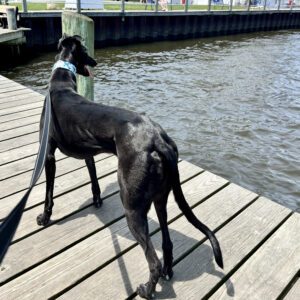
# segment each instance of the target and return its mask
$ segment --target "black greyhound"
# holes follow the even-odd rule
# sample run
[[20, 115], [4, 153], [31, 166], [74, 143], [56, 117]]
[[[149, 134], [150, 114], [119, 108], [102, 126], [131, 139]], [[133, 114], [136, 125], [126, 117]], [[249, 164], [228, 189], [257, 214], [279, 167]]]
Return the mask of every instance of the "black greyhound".
[[[87, 53], [87, 49], [83, 46], [79, 36], [63, 36], [60, 40], [58, 46], [59, 51], [58, 60], [53, 69], [49, 87], [52, 103], [52, 125], [49, 135], [48, 153], [45, 164], [46, 180], [46, 195], [44, 212], [36, 218], [39, 225], [48, 225], [52, 213], [55, 170], [55, 158], [54, 154], [57, 147], [65, 154], [79, 159], [85, 159], [91, 179], [94, 205], [98, 208], [102, 203], [93, 156], [100, 153], [114, 153], [118, 158], [118, 180], [120, 188], [120, 194], [129, 228], [136, 239], [143, 249], [150, 269], [150, 277], [148, 283], [139, 285], [137, 292], [141, 297], [149, 299], [153, 296], [157, 282], [160, 276], [171, 278], [173, 274], [172, 267], [173, 260], [172, 245], [168, 230], [166, 205], [169, 194], [172, 188], [176, 202], [188, 221], [208, 237], [212, 245], [216, 261], [223, 268], [222, 254], [217, 240], [213, 232], [196, 218], [185, 199], [181, 188], [177, 163], [178, 153], [176, 145], [161, 127], [144, 115], [118, 108], [95, 103], [87, 100], [76, 92], [76, 69], [78, 74], [89, 77], [88, 65], [93, 67], [97, 64]], [[147, 214], [152, 203], [154, 204], [162, 232], [162, 244], [164, 265], [163, 268], [151, 242], [148, 229]], [[41, 129], [43, 126], [44, 112], [41, 119]]]

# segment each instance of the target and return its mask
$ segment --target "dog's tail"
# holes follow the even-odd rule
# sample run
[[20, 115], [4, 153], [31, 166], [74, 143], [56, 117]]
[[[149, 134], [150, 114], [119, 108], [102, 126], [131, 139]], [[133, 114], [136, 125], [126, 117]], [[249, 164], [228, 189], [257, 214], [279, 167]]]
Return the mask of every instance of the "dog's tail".
[[219, 243], [215, 235], [207, 226], [197, 219], [193, 212], [189, 206], [184, 196], [183, 192], [181, 188], [179, 173], [177, 162], [177, 156], [175, 152], [168, 149], [163, 149], [166, 151], [159, 151], [162, 157], [166, 164], [168, 171], [171, 177], [171, 184], [174, 195], [175, 200], [177, 203], [180, 209], [190, 223], [199, 230], [210, 240], [213, 250], [216, 262], [223, 269], [223, 261], [222, 254]]

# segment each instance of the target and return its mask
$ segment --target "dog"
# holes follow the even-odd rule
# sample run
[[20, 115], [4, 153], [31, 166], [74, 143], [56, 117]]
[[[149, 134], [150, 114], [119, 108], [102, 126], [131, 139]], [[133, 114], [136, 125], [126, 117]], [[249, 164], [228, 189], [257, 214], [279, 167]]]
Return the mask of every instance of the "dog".
[[[49, 223], [53, 206], [53, 193], [55, 173], [55, 151], [58, 147], [67, 156], [85, 160], [91, 179], [93, 202], [96, 207], [100, 207], [102, 203], [98, 181], [93, 157], [100, 153], [112, 153], [118, 157], [118, 181], [120, 188], [120, 195], [129, 229], [142, 248], [149, 266], [150, 275], [148, 283], [139, 285], [137, 292], [140, 297], [147, 299], [153, 298], [156, 285], [160, 277], [168, 279], [172, 278], [173, 248], [168, 229], [166, 208], [168, 196], [171, 190], [180, 209], [189, 222], [207, 236], [211, 243], [216, 261], [219, 266], [223, 267], [222, 253], [218, 242], [213, 232], [196, 218], [185, 199], [181, 188], [178, 167], [178, 151], [175, 143], [160, 126], [145, 115], [126, 110], [89, 101], [77, 93], [76, 80], [76, 73], [83, 76], [91, 76], [88, 67], [95, 67], [97, 62], [89, 56], [79, 36], [69, 36], [63, 35], [58, 44], [59, 55], [53, 69], [49, 84], [49, 90], [52, 106], [52, 125], [50, 129], [48, 143], [48, 150], [45, 163], [46, 183], [46, 194], [44, 210], [37, 218], [37, 223], [44, 226]], [[162, 234], [163, 266], [158, 258], [150, 238], [147, 219], [147, 214], [153, 202], [160, 225]], [[45, 105], [40, 120], [40, 129], [43, 130]]]

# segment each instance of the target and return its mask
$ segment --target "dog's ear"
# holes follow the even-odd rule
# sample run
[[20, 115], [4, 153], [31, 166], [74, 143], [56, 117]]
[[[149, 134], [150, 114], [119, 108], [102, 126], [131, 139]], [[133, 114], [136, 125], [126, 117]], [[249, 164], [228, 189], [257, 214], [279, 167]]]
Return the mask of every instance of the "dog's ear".
[[81, 43], [83, 42], [83, 41], [82, 37], [78, 35], [74, 35], [73, 38]]
[[64, 48], [72, 46], [71, 37], [69, 36], [65, 33], [63, 33], [63, 34], [60, 40], [59, 39], [58, 47], [58, 51], [61, 51], [63, 47], [66, 47]]

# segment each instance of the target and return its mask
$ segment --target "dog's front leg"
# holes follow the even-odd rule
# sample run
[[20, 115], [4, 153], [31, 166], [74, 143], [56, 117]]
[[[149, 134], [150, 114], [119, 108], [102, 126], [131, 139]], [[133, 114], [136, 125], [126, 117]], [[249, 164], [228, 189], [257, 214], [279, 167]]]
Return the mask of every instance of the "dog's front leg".
[[90, 175], [92, 188], [93, 198], [93, 202], [95, 207], [98, 208], [102, 205], [101, 193], [97, 177], [95, 164], [94, 159], [92, 156], [91, 158], [85, 159], [86, 164]]
[[56, 143], [52, 140], [50, 140], [48, 145], [49, 149], [48, 155], [47, 155], [45, 163], [46, 185], [46, 195], [45, 199], [44, 212], [37, 217], [37, 224], [41, 226], [45, 226], [49, 223], [51, 215], [52, 215], [52, 209], [54, 204], [53, 199], [53, 195], [54, 183], [56, 168], [55, 159], [55, 155], [54, 155], [56, 148]]

